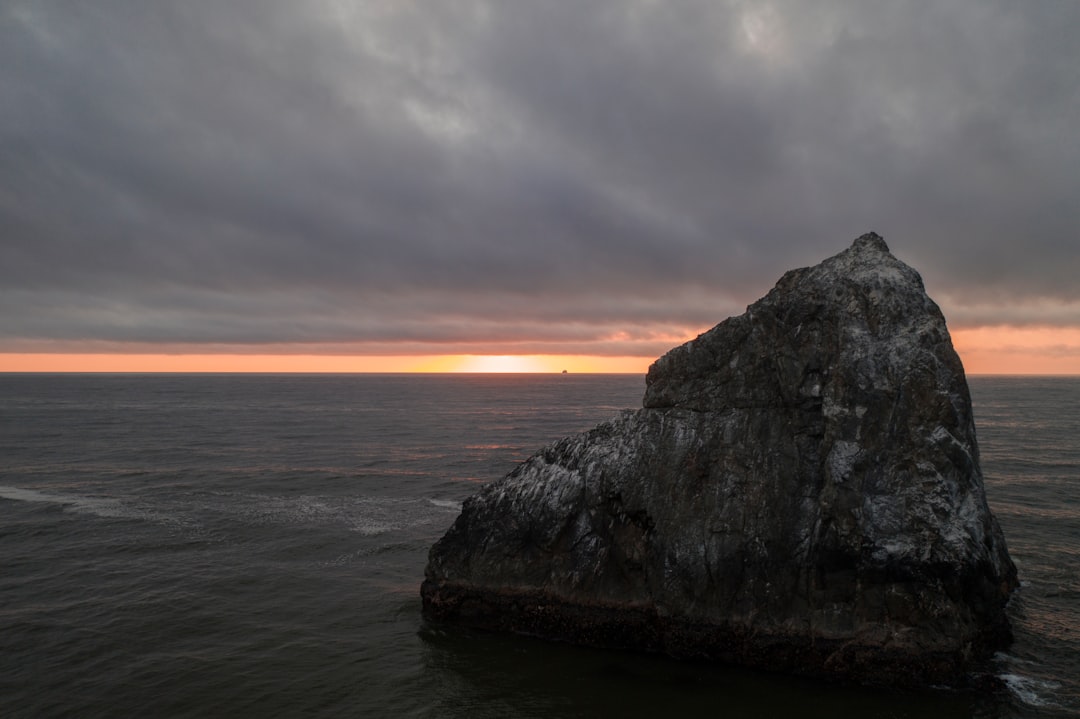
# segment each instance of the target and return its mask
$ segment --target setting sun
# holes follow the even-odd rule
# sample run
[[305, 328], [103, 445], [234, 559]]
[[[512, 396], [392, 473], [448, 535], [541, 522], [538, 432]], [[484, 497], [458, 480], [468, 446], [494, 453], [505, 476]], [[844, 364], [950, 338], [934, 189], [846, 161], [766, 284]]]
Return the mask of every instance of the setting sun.
[[653, 358], [558, 355], [448, 355], [433, 357], [416, 365], [412, 371], [427, 372], [484, 373], [557, 373], [565, 371], [575, 373], [645, 373]]
[[431, 367], [426, 371], [447, 372], [500, 373], [524, 373], [547, 372], [554, 371], [537, 357], [529, 356], [503, 355], [462, 355], [435, 358], [429, 363], [420, 364], [421, 367]]

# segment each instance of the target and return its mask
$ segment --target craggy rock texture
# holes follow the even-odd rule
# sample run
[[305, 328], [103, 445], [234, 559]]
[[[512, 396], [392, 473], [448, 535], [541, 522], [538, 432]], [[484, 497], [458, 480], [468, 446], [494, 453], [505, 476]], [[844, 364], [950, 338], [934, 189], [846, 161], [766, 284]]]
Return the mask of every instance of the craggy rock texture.
[[631, 647], [851, 680], [909, 686], [962, 683], [970, 669], [1011, 638], [1003, 607], [1018, 581], [1001, 532], [985, 501], [968, 387], [941, 312], [925, 293], [919, 273], [892, 256], [882, 238], [872, 233], [815, 267], [787, 272], [770, 293], [737, 316], [662, 356], [649, 370], [643, 408], [548, 446], [466, 502], [457, 522], [431, 550], [422, 595], [427, 617], [599, 646]]

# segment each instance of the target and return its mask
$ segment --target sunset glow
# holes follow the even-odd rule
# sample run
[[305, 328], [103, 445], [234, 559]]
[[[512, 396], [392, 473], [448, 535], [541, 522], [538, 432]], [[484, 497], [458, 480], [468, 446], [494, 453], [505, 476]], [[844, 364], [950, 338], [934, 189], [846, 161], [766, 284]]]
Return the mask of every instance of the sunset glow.
[[1030, 374], [1071, 375], [1080, 374], [1080, 329], [1075, 328], [1043, 327], [1021, 328], [997, 327], [970, 328], [951, 331], [955, 348], [960, 355], [968, 374]]
[[[343, 373], [560, 373], [617, 373], [644, 374], [655, 357], [583, 355], [496, 355], [474, 354], [426, 355], [222, 354], [26, 353], [0, 353], [0, 372], [194, 372]], [[968, 374], [1080, 374], [1080, 328], [1025, 328], [993, 327], [952, 330], [952, 338]]]
[[0, 372], [97, 372], [260, 373], [558, 373], [564, 371], [575, 373], [644, 373], [654, 358], [551, 355], [500, 355], [371, 356], [303, 355], [189, 354], [0, 354]]

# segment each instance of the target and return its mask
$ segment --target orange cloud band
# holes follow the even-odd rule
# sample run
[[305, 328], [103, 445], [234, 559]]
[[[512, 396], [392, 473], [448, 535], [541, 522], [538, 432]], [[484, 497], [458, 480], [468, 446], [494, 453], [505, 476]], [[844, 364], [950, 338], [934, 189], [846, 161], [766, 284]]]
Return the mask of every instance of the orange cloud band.
[[1069, 375], [1080, 374], [1080, 328], [1040, 327], [982, 327], [969, 329], [959, 329], [951, 331], [954, 344], [964, 363], [966, 371], [970, 374], [1056, 374]]
[[[644, 373], [655, 357], [549, 354], [426, 354], [366, 355], [359, 346], [356, 354], [284, 354], [198, 353], [136, 353], [110, 352], [0, 353], [0, 372], [320, 372], [337, 373], [360, 372], [515, 372]], [[952, 330], [953, 341], [969, 374], [1080, 374], [1080, 328], [1017, 327], [983, 327]]]
[[244, 372], [289, 373], [411, 372], [560, 372], [564, 370], [576, 373], [645, 373], [653, 358], [627, 356], [619, 357], [576, 355], [405, 355], [395, 356], [207, 354], [37, 353], [0, 354], [0, 372], [162, 372], [221, 373]]

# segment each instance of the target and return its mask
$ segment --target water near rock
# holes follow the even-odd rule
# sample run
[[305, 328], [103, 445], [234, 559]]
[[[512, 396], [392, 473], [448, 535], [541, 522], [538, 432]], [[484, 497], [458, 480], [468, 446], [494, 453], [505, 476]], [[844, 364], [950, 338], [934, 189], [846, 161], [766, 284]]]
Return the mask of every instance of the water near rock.
[[871, 232], [817, 266], [787, 272], [766, 298], [657, 360], [649, 370], [643, 406], [585, 433], [551, 444], [469, 500], [451, 529], [432, 548], [421, 593], [427, 617], [593, 645], [631, 647], [829, 677], [903, 685], [957, 683], [1011, 637], [1003, 607], [1018, 581], [1000, 529], [986, 504], [968, 387], [943, 317], [914, 270], [892, 256], [882, 238]]

